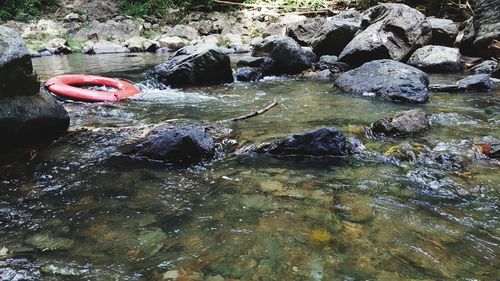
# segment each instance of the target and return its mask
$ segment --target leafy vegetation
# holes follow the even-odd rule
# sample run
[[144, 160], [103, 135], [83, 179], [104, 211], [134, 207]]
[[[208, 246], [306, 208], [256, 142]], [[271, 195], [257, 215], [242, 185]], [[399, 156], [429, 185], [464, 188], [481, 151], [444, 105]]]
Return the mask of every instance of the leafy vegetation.
[[26, 19], [31, 17], [35, 17], [40, 15], [42, 11], [50, 11], [56, 9], [59, 5], [59, 0], [2, 0], [0, 3], [0, 20], [17, 19]]
[[142, 17], [147, 16], [157, 16], [162, 17], [165, 11], [171, 8], [175, 9], [179, 9], [185, 13], [189, 11], [196, 10], [209, 10], [212, 8], [213, 2], [212, 0], [118, 0], [122, 9], [123, 9], [125, 14], [132, 16]]

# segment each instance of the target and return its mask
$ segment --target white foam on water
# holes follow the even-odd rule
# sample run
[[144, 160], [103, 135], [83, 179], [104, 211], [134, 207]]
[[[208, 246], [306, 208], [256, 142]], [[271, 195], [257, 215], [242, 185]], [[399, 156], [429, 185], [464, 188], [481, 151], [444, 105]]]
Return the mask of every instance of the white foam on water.
[[168, 88], [166, 89], [142, 89], [142, 93], [132, 98], [132, 99], [136, 101], [150, 102], [170, 104], [194, 104], [203, 103], [209, 101], [218, 100], [218, 98], [207, 94], [196, 92], [185, 92], [181, 90]]

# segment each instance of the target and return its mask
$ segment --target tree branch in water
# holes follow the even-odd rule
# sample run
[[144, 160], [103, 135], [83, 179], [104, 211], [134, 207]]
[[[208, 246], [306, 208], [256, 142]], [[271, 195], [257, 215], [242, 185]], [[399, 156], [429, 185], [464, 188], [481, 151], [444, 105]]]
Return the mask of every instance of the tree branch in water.
[[278, 101], [275, 100], [273, 103], [262, 109], [246, 115], [230, 119], [224, 121], [229, 121], [236, 122], [245, 120], [261, 115], [265, 113], [274, 107], [275, 107], [279, 104]]

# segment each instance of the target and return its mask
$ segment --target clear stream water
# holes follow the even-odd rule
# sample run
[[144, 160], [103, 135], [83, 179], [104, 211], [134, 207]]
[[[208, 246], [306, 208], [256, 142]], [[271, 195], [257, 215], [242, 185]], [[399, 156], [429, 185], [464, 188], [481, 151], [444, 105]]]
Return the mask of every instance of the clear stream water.
[[[33, 59], [34, 66], [43, 80], [62, 73], [88, 73], [128, 79], [141, 85], [144, 93], [133, 99], [120, 103], [66, 103], [71, 119], [70, 135], [48, 146], [4, 151], [0, 158], [0, 280], [158, 280], [175, 276], [184, 280], [498, 280], [500, 231], [498, 193], [500, 185], [499, 163], [482, 155], [475, 147], [478, 138], [486, 136], [500, 137], [500, 89], [487, 93], [433, 94], [426, 105], [405, 105], [345, 94], [332, 87], [332, 82], [276, 78], [257, 83], [238, 83], [216, 87], [183, 90], [159, 89], [147, 82], [147, 71], [166, 57], [157, 55], [139, 54], [132, 57], [124, 55], [95, 56], [73, 55]], [[175, 119], [179, 122], [210, 122], [242, 115], [263, 107], [276, 99], [281, 105], [261, 116], [229, 126], [239, 147], [256, 144], [298, 132], [333, 126], [342, 129], [348, 137], [360, 140], [366, 148], [359, 156], [336, 161], [284, 160], [235, 154], [222, 154], [216, 159], [188, 168], [177, 168], [161, 163], [132, 161], [121, 154], [133, 128]], [[432, 119], [432, 130], [412, 138], [377, 140], [364, 137], [361, 129], [374, 121], [398, 111], [417, 107], [424, 109]], [[431, 76], [432, 81], [453, 81], [461, 75]]]

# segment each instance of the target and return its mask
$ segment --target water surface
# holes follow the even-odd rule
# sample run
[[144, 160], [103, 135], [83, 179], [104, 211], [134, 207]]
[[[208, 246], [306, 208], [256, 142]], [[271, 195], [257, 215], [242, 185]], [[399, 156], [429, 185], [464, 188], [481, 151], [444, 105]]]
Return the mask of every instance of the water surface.
[[[34, 66], [43, 80], [64, 73], [91, 73], [131, 80], [141, 86], [143, 93], [131, 100], [120, 103], [66, 103], [71, 119], [70, 135], [48, 146], [2, 152], [0, 159], [0, 246], [9, 250], [0, 251], [0, 280], [157, 280], [177, 274], [186, 280], [272, 280], [494, 280], [498, 277], [499, 229], [498, 207], [499, 164], [479, 153], [473, 143], [482, 136], [499, 137], [499, 89], [487, 93], [433, 94], [426, 105], [406, 105], [343, 94], [327, 82], [275, 78], [257, 83], [244, 83], [184, 90], [160, 89], [150, 82], [147, 71], [166, 57], [139, 53], [133, 57], [121, 55], [93, 56], [73, 55], [34, 59]], [[189, 168], [176, 168], [162, 163], [129, 161], [122, 156], [123, 144], [131, 140], [127, 130], [174, 119], [178, 122], [212, 122], [242, 115], [263, 107], [278, 99], [280, 106], [261, 116], [229, 126], [233, 131], [231, 138], [241, 146], [256, 144], [295, 133], [325, 127], [336, 127], [363, 143], [366, 149], [362, 154], [339, 161], [298, 160], [290, 161], [255, 156], [228, 154]], [[424, 109], [432, 120], [432, 130], [412, 138], [375, 140], [363, 136], [362, 129], [376, 120], [399, 111], [417, 107]], [[459, 76], [431, 76], [432, 81], [453, 81]]]

